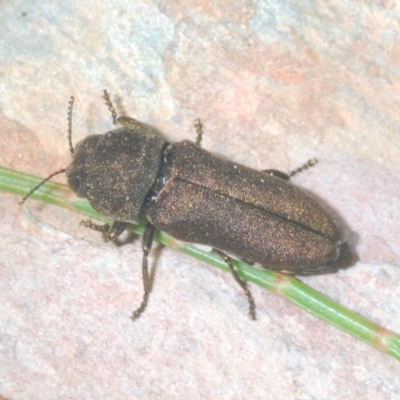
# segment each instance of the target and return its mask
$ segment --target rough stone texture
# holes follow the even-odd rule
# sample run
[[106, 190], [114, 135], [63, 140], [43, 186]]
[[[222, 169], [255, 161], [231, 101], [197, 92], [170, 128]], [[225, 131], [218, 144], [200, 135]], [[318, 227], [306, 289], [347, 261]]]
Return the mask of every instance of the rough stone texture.
[[[400, 69], [399, 2], [387, 0], [377, 2], [291, 1], [163, 1], [24, 1], [0, 2], [0, 117], [1, 165], [42, 176], [68, 165], [70, 159], [66, 137], [66, 118], [69, 95], [76, 95], [73, 121], [75, 142], [87, 135], [106, 131], [112, 126], [100, 92], [107, 87], [119, 111], [157, 127], [171, 142], [194, 137], [193, 120], [201, 116], [205, 127], [204, 148], [257, 169], [276, 168], [287, 171], [316, 156], [320, 163], [294, 180], [336, 209], [354, 232], [360, 261], [354, 268], [337, 274], [307, 278], [307, 283], [346, 306], [394, 331], [400, 332]], [[252, 290], [257, 303], [258, 322], [248, 320], [246, 298], [230, 276], [167, 249], [153, 251], [151, 264], [156, 272], [148, 311], [134, 324], [128, 317], [142, 298], [140, 241], [120, 247], [102, 242], [98, 235], [78, 227], [80, 216], [32, 200], [20, 209], [16, 196], [0, 194], [2, 237], [0, 257], [0, 394], [10, 399], [282, 399], [397, 399], [400, 388], [400, 363], [304, 312], [287, 301], [253, 286]]]

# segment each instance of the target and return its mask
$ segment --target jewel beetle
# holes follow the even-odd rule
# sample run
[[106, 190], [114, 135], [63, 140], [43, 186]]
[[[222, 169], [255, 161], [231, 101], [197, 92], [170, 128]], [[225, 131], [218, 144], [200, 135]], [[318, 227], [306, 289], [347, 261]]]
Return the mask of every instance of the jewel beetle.
[[124, 231], [129, 223], [137, 223], [143, 213], [148, 219], [142, 240], [143, 256], [142, 269], [144, 293], [140, 307], [133, 312], [132, 319], [138, 318], [147, 306], [150, 290], [147, 260], [156, 227], [164, 231], [179, 240], [211, 246], [228, 265], [235, 279], [244, 290], [249, 302], [249, 316], [255, 320], [255, 304], [246, 283], [237, 275], [228, 255], [233, 255], [250, 263], [255, 263], [265, 268], [297, 275], [309, 275], [333, 272], [351, 265], [355, 258], [343, 236], [337, 220], [327, 212], [321, 204], [304, 191], [289, 182], [290, 176], [314, 164], [317, 160], [311, 160], [303, 166], [287, 174], [274, 170], [259, 171], [222, 159], [200, 147], [202, 128], [201, 121], [197, 121], [196, 126], [198, 137], [196, 142], [185, 140], [170, 145], [155, 130], [130, 117], [118, 117], [108, 94], [104, 90], [104, 98], [112, 116], [113, 123], [122, 127], [103, 134], [91, 135], [80, 141], [74, 149], [72, 143], [72, 110], [74, 98], [71, 98], [68, 114], [68, 138], [73, 161], [68, 167], [52, 174], [32, 190], [22, 199], [21, 204], [39, 187], [56, 174], [65, 172], [70, 187], [76, 195], [87, 199], [96, 211], [114, 220], [113, 224], [100, 226], [88, 221], [83, 222], [84, 226], [100, 231], [106, 241], [115, 239]]

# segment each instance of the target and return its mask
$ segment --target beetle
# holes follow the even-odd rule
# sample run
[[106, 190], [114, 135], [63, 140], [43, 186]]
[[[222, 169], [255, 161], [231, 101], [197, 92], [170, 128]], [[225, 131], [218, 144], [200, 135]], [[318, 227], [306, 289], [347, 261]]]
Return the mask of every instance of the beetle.
[[238, 275], [233, 266], [229, 254], [251, 263], [255, 263], [265, 268], [297, 275], [307, 275], [333, 272], [351, 265], [355, 259], [336, 219], [329, 214], [321, 204], [304, 191], [289, 182], [290, 177], [314, 164], [317, 160], [310, 160], [301, 167], [287, 174], [274, 170], [259, 171], [222, 159], [200, 147], [202, 128], [200, 120], [196, 122], [197, 138], [196, 142], [185, 140], [170, 145], [152, 128], [132, 118], [123, 116], [118, 117], [108, 94], [104, 89], [104, 97], [114, 123], [122, 127], [103, 134], [91, 135], [80, 141], [74, 149], [72, 143], [72, 110], [74, 98], [70, 101], [68, 112], [68, 137], [70, 150], [73, 160], [69, 166], [52, 174], [33, 189], [22, 199], [21, 204], [39, 187], [56, 174], [65, 172], [71, 190], [79, 197], [86, 198], [96, 211], [114, 220], [111, 226], [94, 224], [90, 221], [81, 222], [86, 227], [100, 231], [105, 241], [114, 240], [123, 232], [129, 223], [139, 223], [140, 216], [144, 214], [148, 221], [143, 235], [142, 246], [143, 251], [142, 268], [144, 291], [142, 302], [132, 315], [133, 320], [137, 319], [147, 307], [150, 291], [147, 258], [151, 248], [155, 229], [160, 229], [179, 240], [211, 246], [218, 255], [227, 263], [235, 279], [244, 290], [249, 302], [249, 316], [255, 320], [255, 304], [247, 285]]

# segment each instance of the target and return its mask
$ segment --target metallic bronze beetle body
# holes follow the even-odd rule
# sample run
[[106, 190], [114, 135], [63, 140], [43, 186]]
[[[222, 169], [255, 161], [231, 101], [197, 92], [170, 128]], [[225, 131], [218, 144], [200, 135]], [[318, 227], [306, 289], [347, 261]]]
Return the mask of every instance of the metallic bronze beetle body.
[[245, 290], [250, 302], [250, 314], [254, 318], [254, 303], [245, 283], [238, 277], [224, 251], [250, 263], [256, 263], [267, 269], [303, 275], [333, 272], [350, 265], [353, 260], [348, 244], [343, 240], [341, 231], [335, 219], [314, 199], [305, 192], [288, 182], [289, 175], [275, 171], [257, 171], [220, 158], [202, 149], [196, 144], [186, 140], [170, 145], [152, 129], [136, 120], [126, 117], [116, 118], [116, 114], [106, 91], [105, 98], [116, 124], [123, 127], [104, 134], [90, 136], [82, 140], [73, 151], [73, 161], [66, 170], [69, 186], [80, 197], [87, 198], [96, 211], [115, 220], [114, 225], [101, 227], [86, 221], [86, 226], [102, 231], [105, 240], [111, 240], [121, 234], [129, 222], [138, 223], [140, 214], [145, 214], [149, 222], [143, 238], [143, 273], [145, 293], [141, 307], [132, 315], [135, 320], [145, 309], [150, 291], [147, 268], [147, 256], [150, 250], [155, 227], [180, 240], [212, 246], [225, 259], [240, 284]]

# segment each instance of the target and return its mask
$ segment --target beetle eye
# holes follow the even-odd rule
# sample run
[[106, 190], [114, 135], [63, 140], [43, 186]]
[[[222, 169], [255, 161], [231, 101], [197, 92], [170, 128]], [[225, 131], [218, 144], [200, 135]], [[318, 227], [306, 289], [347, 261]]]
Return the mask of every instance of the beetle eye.
[[70, 175], [68, 178], [68, 184], [73, 192], [77, 194], [80, 188], [80, 182], [79, 178], [75, 175]]

